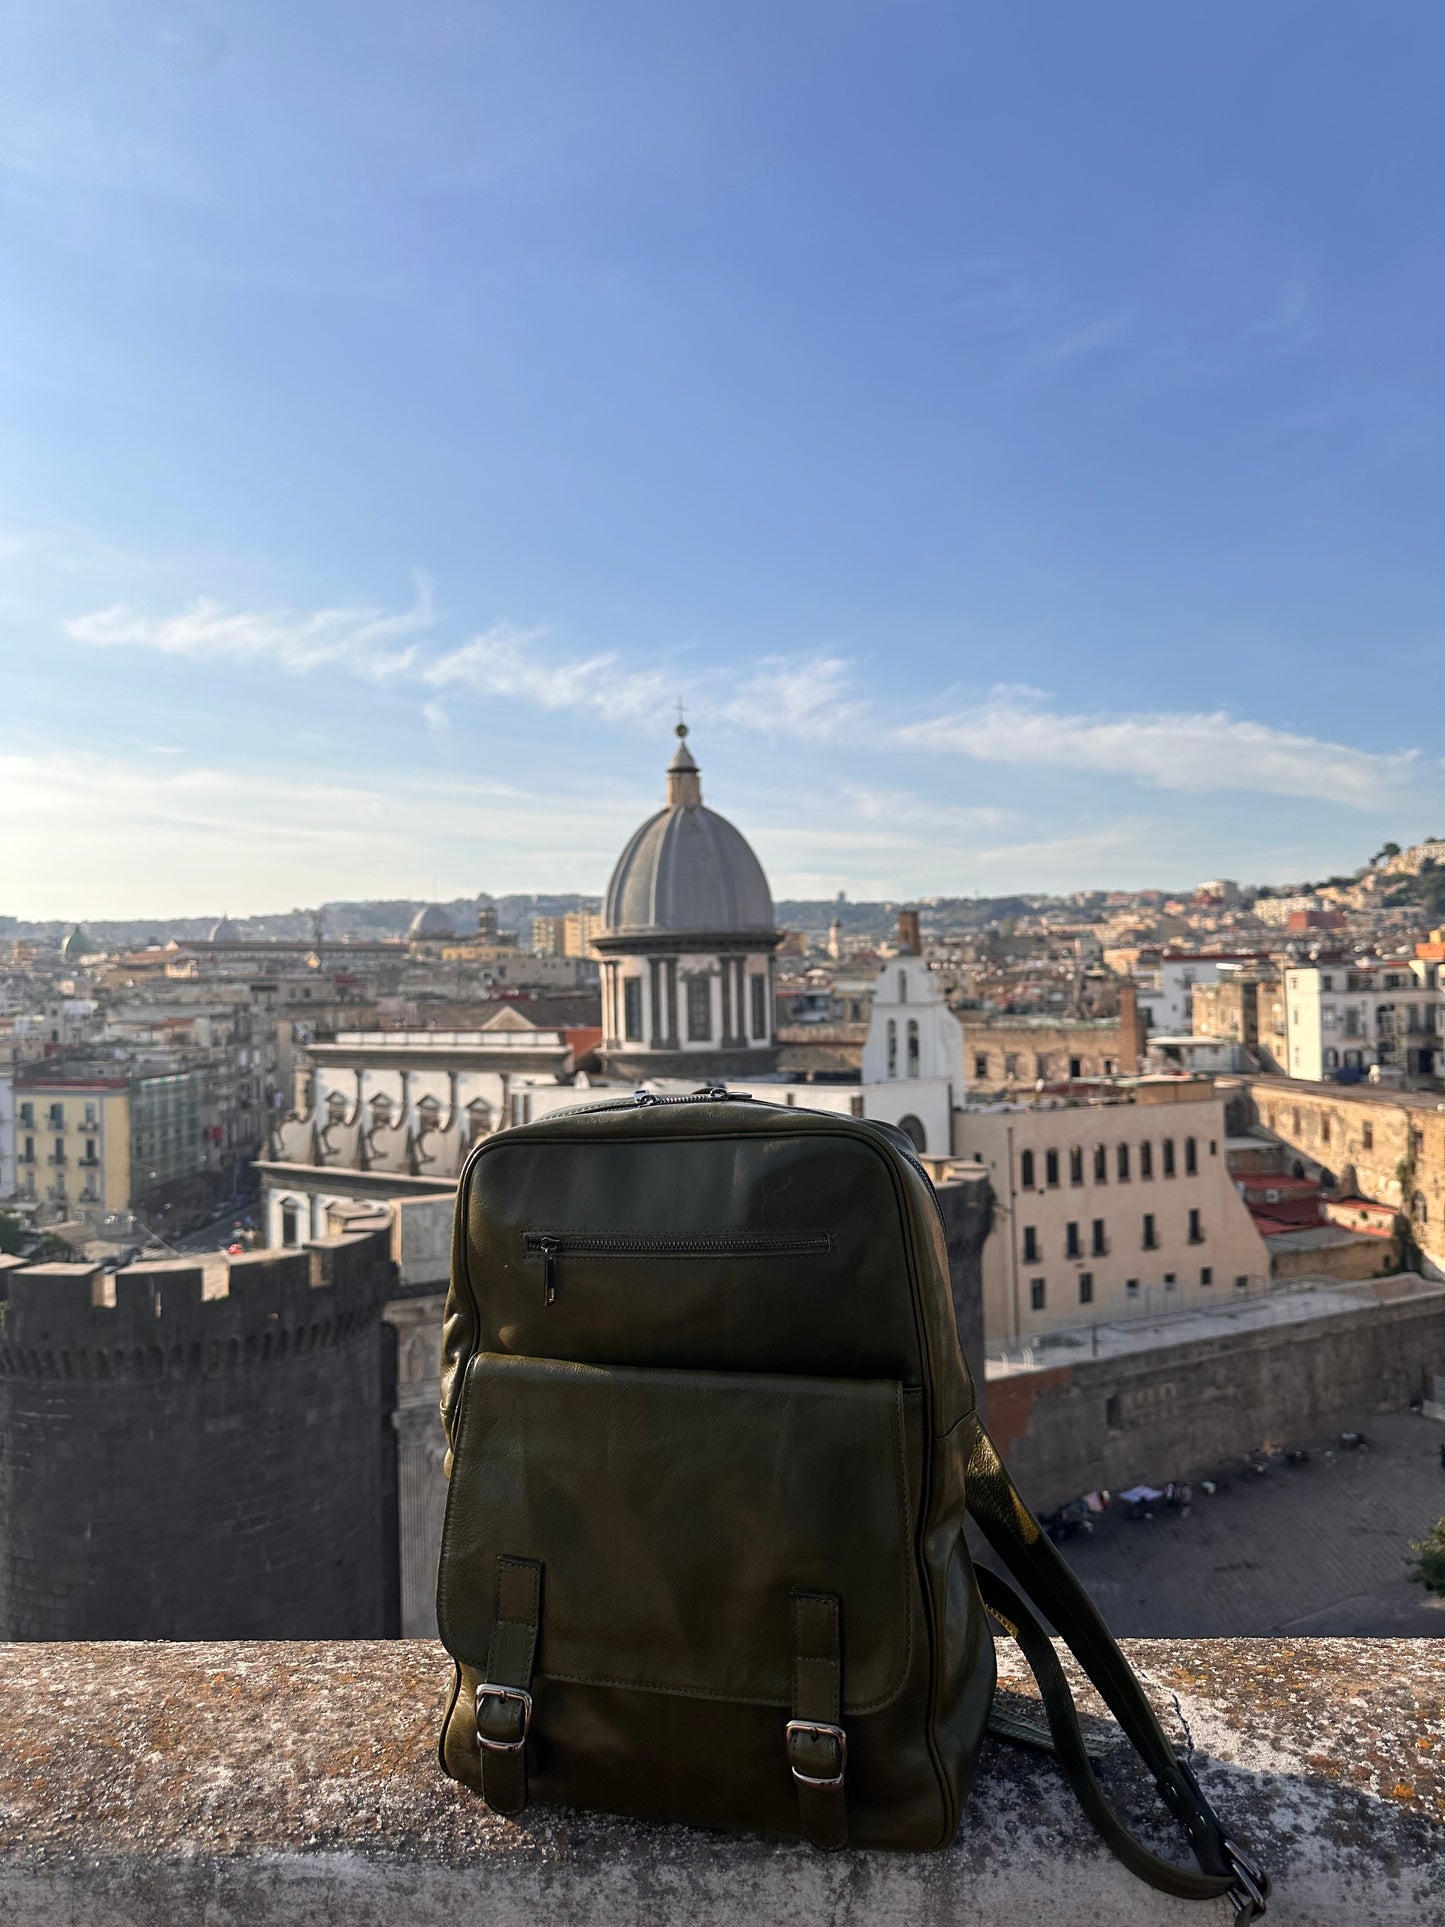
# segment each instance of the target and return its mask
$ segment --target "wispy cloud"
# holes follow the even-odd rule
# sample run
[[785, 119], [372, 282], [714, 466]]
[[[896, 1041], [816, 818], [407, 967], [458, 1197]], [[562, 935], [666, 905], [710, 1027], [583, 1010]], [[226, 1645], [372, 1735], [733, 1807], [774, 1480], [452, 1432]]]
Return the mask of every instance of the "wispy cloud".
[[372, 681], [383, 681], [411, 669], [419, 656], [415, 639], [432, 629], [436, 620], [430, 579], [418, 572], [414, 578], [415, 598], [410, 609], [390, 614], [368, 606], [338, 606], [307, 613], [234, 611], [213, 600], [199, 599], [179, 614], [153, 619], [122, 604], [70, 619], [62, 625], [73, 639], [96, 647], [139, 647], [199, 661], [270, 662], [290, 673], [301, 674], [325, 665], [340, 665]]
[[759, 732], [821, 742], [836, 742], [854, 734], [866, 718], [867, 706], [857, 690], [854, 665], [842, 657], [815, 654], [797, 657], [771, 656], [760, 660], [745, 676], [733, 695], [720, 703], [720, 713], [728, 720]]
[[984, 762], [1031, 766], [1043, 771], [1065, 769], [1128, 777], [1165, 789], [1198, 792], [1242, 790], [1339, 802], [1365, 811], [1390, 807], [1422, 769], [1419, 751], [1373, 753], [1234, 717], [1226, 712], [1161, 712], [1117, 715], [1064, 713], [1015, 688], [997, 689], [980, 703], [898, 729], [892, 738], [899, 746], [954, 753]]
[[567, 793], [407, 770], [378, 785], [341, 772], [308, 774], [273, 771], [259, 782], [254, 769], [159, 761], [149, 749], [132, 755], [84, 754], [68, 746], [0, 756], [0, 817], [17, 821], [40, 793], [51, 798], [51, 828], [68, 853], [63, 867], [53, 863], [50, 842], [7, 852], [7, 906], [21, 906], [24, 915], [55, 917], [146, 915], [230, 906], [237, 914], [275, 908], [295, 879], [302, 901], [330, 894], [365, 897], [427, 894], [434, 877], [443, 894], [460, 894], [484, 878], [491, 888], [597, 888], [641, 812], [639, 799], [594, 789], [583, 806]]
[[628, 668], [612, 650], [572, 658], [542, 646], [547, 631], [497, 623], [485, 632], [426, 665], [421, 672], [424, 682], [435, 687], [461, 686], [477, 694], [516, 699], [550, 711], [585, 709], [612, 723], [655, 718], [669, 700], [673, 684], [661, 670]]

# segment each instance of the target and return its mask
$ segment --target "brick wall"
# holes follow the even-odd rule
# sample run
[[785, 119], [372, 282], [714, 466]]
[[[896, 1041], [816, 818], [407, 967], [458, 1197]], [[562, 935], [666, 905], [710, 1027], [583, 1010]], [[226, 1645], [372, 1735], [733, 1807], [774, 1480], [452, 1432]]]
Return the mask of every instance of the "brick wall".
[[182, 1262], [132, 1268], [110, 1280], [87, 1265], [37, 1266], [5, 1273], [0, 1340], [0, 1637], [11, 1639], [367, 1637], [395, 1631], [389, 1405], [379, 1313], [394, 1276], [384, 1234], [318, 1240], [309, 1250], [232, 1259], [225, 1295], [204, 1298], [201, 1268]]

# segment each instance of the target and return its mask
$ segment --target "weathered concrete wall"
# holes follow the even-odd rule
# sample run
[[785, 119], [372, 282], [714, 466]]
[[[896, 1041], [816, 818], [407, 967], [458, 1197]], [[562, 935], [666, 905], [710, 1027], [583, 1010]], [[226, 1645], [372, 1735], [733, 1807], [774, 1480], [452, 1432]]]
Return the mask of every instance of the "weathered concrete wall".
[[1366, 1235], [1337, 1242], [1312, 1244], [1298, 1250], [1279, 1240], [1268, 1240], [1271, 1279], [1279, 1283], [1308, 1278], [1321, 1278], [1340, 1282], [1359, 1281], [1392, 1274], [1400, 1269], [1399, 1251], [1395, 1239]]
[[[1133, 1878], [1097, 1842], [1053, 1761], [1002, 1742], [989, 1745], [955, 1845], [941, 1854], [819, 1853], [798, 1844], [533, 1808], [509, 1824], [437, 1771], [434, 1743], [451, 1673], [436, 1645], [394, 1642], [345, 1646], [0, 1646], [0, 1918], [19, 1927], [450, 1927], [475, 1920], [493, 1927], [735, 1927], [751, 1922], [813, 1927], [1223, 1927], [1226, 1907], [1168, 1899]], [[1270, 1927], [1413, 1927], [1445, 1917], [1445, 1666], [1436, 1641], [1126, 1641], [1172, 1739], [1191, 1738], [1193, 1767], [1226, 1824], [1271, 1874]], [[1107, 1786], [1160, 1852], [1192, 1865], [1180, 1835], [1154, 1818], [1152, 1791], [1118, 1750], [1100, 1768]], [[1013, 1648], [999, 1646], [1006, 1686], [1022, 1688]]]
[[1092, 1358], [989, 1380], [986, 1401], [989, 1429], [1029, 1503], [1044, 1511], [1093, 1488], [1124, 1489], [1141, 1480], [1187, 1476], [1266, 1442], [1277, 1445], [1322, 1434], [1375, 1412], [1401, 1410], [1429, 1392], [1433, 1375], [1445, 1370], [1445, 1292], [1332, 1316], [1117, 1357]]
[[385, 1235], [320, 1239], [307, 1250], [231, 1260], [227, 1293], [205, 1297], [201, 1265], [176, 1262], [128, 1269], [111, 1282], [89, 1265], [45, 1266], [6, 1271], [0, 1342], [0, 1631], [20, 1639], [372, 1636], [395, 1629], [387, 1608], [394, 1560], [384, 1347], [379, 1319], [394, 1278]]
[[994, 1200], [988, 1176], [981, 1170], [976, 1174], [941, 1179], [935, 1187], [944, 1219], [950, 1267], [950, 1279], [957, 1324], [965, 1358], [980, 1388], [983, 1382], [984, 1326], [982, 1275], [982, 1252], [992, 1224]]

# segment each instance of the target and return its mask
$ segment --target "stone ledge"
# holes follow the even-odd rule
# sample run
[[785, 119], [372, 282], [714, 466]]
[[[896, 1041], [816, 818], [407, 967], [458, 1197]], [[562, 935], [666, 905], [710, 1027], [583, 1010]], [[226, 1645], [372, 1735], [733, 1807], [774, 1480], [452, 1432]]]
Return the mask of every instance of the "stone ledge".
[[[819, 1855], [796, 1845], [542, 1809], [508, 1824], [438, 1773], [433, 1746], [450, 1670], [440, 1648], [424, 1641], [345, 1644], [12, 1645], [0, 1647], [0, 1917], [17, 1927], [156, 1927], [204, 1921], [207, 1927], [440, 1927], [481, 1918], [491, 1927], [565, 1923], [789, 1923], [789, 1927], [1004, 1927], [1047, 1920], [1052, 1927], [1223, 1923], [1224, 1907], [1171, 1901], [1136, 1882], [1099, 1848], [1051, 1761], [992, 1742], [956, 1846], [937, 1856]], [[1269, 1867], [1276, 1885], [1269, 1918], [1280, 1927], [1355, 1927], [1445, 1919], [1445, 1643], [1430, 1641], [1156, 1641], [1126, 1642], [1172, 1732], [1188, 1729], [1201, 1779], [1227, 1821]], [[1177, 1858], [1121, 1748], [1101, 1769], [1142, 1831]], [[1021, 1686], [1013, 1648], [999, 1647], [1009, 1686]]]

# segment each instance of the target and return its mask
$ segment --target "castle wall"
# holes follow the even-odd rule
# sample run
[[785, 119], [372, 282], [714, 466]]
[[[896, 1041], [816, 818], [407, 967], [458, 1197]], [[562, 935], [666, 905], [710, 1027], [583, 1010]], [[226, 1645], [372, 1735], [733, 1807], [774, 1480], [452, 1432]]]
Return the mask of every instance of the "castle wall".
[[380, 1311], [393, 1286], [387, 1232], [317, 1239], [307, 1251], [232, 1258], [224, 1295], [204, 1296], [202, 1268], [184, 1261], [133, 1267], [110, 1278], [86, 1265], [10, 1268], [0, 1286], [0, 1639], [360, 1638], [395, 1632], [394, 1455]]

